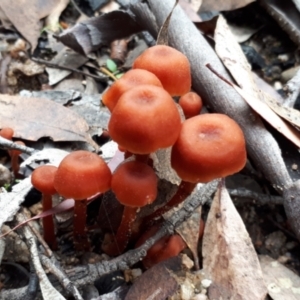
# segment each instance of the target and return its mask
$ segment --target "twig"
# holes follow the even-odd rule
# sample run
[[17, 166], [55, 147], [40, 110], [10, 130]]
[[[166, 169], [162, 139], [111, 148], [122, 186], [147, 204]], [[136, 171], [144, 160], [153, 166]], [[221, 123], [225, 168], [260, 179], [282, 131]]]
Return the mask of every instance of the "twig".
[[234, 197], [247, 198], [251, 198], [251, 199], [256, 201], [260, 204], [262, 205], [269, 204], [282, 205], [283, 203], [283, 197], [280, 196], [268, 195], [260, 193], [257, 193], [253, 191], [245, 189], [228, 189], [229, 194]]
[[68, 293], [69, 293], [77, 300], [83, 300], [83, 299], [75, 285], [70, 280], [65, 273], [59, 266], [57, 261], [52, 261], [56, 259], [52, 256], [51, 260], [46, 256], [42, 254], [40, 254], [40, 259], [44, 267], [46, 267], [49, 271], [51, 273], [55, 276]]
[[284, 104], [282, 105], [289, 107], [294, 107], [296, 100], [300, 93], [300, 68], [296, 73], [294, 77], [288, 81], [284, 88], [283, 88], [287, 95], [287, 98], [284, 99]]
[[36, 151], [38, 151], [33, 148], [32, 148], [25, 146], [20, 145], [13, 142], [2, 137], [0, 137], [0, 148], [6, 150], [20, 150], [20, 151], [31, 155], [32, 154]]
[[87, 76], [93, 78], [97, 80], [106, 82], [108, 79], [108, 77], [104, 75], [103, 76], [103, 77], [91, 74], [80, 70], [69, 67], [58, 65], [45, 60], [40, 59], [32, 57], [31, 56], [31, 60], [40, 64], [44, 64], [51, 68], [55, 68], [63, 70], [65, 70], [73, 72]]
[[[44, 299], [50, 299], [65, 300], [65, 298], [53, 287], [48, 278], [43, 268], [42, 267], [39, 257], [38, 249], [36, 244], [36, 240], [34, 236], [28, 227], [29, 226], [24, 226], [19, 229], [24, 237], [26, 243], [31, 255], [32, 262], [34, 266], [37, 275], [39, 279], [40, 288]], [[18, 213], [16, 218], [18, 222], [26, 221], [25, 220], [26, 218], [24, 217], [22, 213]]]

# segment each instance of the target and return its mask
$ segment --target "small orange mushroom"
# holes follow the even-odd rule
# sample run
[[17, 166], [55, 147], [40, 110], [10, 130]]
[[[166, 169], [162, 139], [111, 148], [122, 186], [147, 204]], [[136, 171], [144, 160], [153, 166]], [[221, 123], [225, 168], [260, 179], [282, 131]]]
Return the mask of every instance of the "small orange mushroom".
[[133, 69], [125, 73], [120, 79], [113, 83], [113, 85], [104, 93], [102, 97], [102, 101], [108, 108], [112, 112], [114, 108], [122, 94], [134, 87], [143, 84], [148, 84], [160, 87], [162, 87], [160, 80], [152, 73], [145, 70], [139, 69]]
[[[54, 177], [57, 171], [57, 167], [48, 165], [44, 165], [39, 167], [33, 171], [31, 178], [32, 185], [39, 191], [42, 193], [42, 198], [43, 212], [48, 210], [52, 208], [52, 195], [56, 194], [56, 191], [54, 187]], [[53, 218], [50, 214], [50, 216], [44, 217], [43, 220], [44, 239], [47, 242], [51, 249], [55, 250], [57, 247]]]
[[206, 114], [190, 118], [184, 122], [178, 139], [172, 148], [171, 159], [171, 164], [180, 178], [184, 181], [195, 183], [200, 182], [205, 183], [215, 179], [231, 175], [239, 171], [245, 166], [247, 157], [246, 154], [245, 139], [242, 131], [238, 124], [232, 119], [225, 115], [221, 114]]
[[165, 90], [173, 96], [180, 96], [190, 91], [191, 85], [191, 75], [190, 66], [189, 62], [187, 58], [184, 54], [173, 48], [165, 45], [157, 45], [147, 49], [135, 60], [133, 65], [133, 69], [144, 69], [156, 75], [161, 82]]
[[131, 89], [123, 94], [120, 98], [112, 113], [108, 127], [112, 139], [118, 143], [120, 147], [135, 154], [148, 154], [155, 151], [160, 148], [166, 148], [172, 146], [178, 138], [181, 126], [180, 116], [177, 108], [171, 96], [162, 88], [151, 85], [141, 85]]
[[199, 114], [201, 110], [203, 105], [201, 97], [198, 94], [194, 92], [188, 92], [180, 97], [179, 101], [179, 105], [180, 105], [182, 109], [186, 119], [193, 117]]
[[157, 177], [153, 169], [146, 164], [138, 161], [130, 161], [124, 163], [117, 168], [112, 177], [111, 188], [119, 202], [124, 205], [124, 210], [121, 222], [120, 224], [115, 238], [116, 242], [112, 242], [102, 246], [103, 251], [110, 255], [117, 255], [122, 253], [126, 247], [131, 234], [132, 228], [131, 229], [133, 223], [136, 218], [136, 213], [139, 208], [151, 203], [157, 198]]
[[96, 154], [81, 150], [79, 151], [75, 151], [66, 156], [61, 162], [56, 173], [54, 180], [54, 186], [59, 194], [66, 198], [72, 198], [75, 200], [74, 211], [74, 224], [73, 229], [75, 246], [77, 250], [89, 250], [89, 243], [85, 232], [86, 216], [86, 199], [100, 192], [105, 192], [110, 189], [111, 177], [111, 172], [104, 160]]
[[[146, 269], [150, 268], [156, 264], [172, 257], [176, 256], [183, 250], [188, 246], [186, 244], [179, 234], [174, 234], [165, 236], [160, 239], [147, 251], [147, 255], [143, 259], [143, 264]], [[136, 247], [139, 247], [157, 232], [159, 228], [158, 226], [154, 226], [144, 233], [139, 239], [136, 244]]]
[[12, 140], [12, 138], [14, 134], [14, 130], [12, 128], [8, 127], [3, 127], [5, 128], [2, 128], [0, 132], [0, 136], [9, 140]]

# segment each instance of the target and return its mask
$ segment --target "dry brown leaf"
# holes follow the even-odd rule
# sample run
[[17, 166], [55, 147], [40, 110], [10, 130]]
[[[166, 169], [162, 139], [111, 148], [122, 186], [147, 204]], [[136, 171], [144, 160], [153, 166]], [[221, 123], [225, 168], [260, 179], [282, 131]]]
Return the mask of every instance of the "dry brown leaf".
[[253, 300], [265, 299], [267, 292], [266, 286], [264, 285], [263, 278], [257, 255], [242, 220], [235, 207], [224, 185], [218, 188], [209, 213], [204, 231], [203, 242], [203, 268], [207, 277], [213, 281], [208, 291], [210, 299]]
[[277, 100], [273, 98], [269, 95], [267, 93], [263, 93], [264, 100], [267, 105], [277, 114], [283, 118], [288, 121], [292, 124], [300, 128], [300, 112], [297, 110], [289, 107], [285, 107], [280, 104]]
[[266, 284], [269, 294], [273, 300], [296, 300], [300, 298], [300, 279], [298, 275], [293, 272], [277, 261], [266, 255], [260, 255], [259, 258], [264, 277], [264, 280]]
[[15, 133], [14, 137], [22, 138], [28, 140], [35, 141], [43, 137], [50, 137], [55, 141], [86, 141], [90, 142], [90, 138], [87, 132], [89, 127], [85, 120], [76, 113], [69, 109], [50, 100], [39, 98], [27, 98], [18, 96], [0, 95], [0, 128], [5, 127], [11, 127], [14, 129]]
[[[283, 121], [265, 102], [271, 103], [274, 108], [277, 101], [270, 96], [264, 93], [259, 90], [252, 75], [250, 66], [246, 58], [239, 45], [236, 41], [227, 24], [225, 19], [221, 16], [218, 19], [215, 31], [216, 52], [230, 72], [240, 87], [233, 85], [237, 92], [246, 100], [249, 105], [269, 123], [297, 146], [300, 147], [300, 135], [294, 128]], [[293, 115], [286, 110], [282, 109], [281, 111], [286, 111], [285, 115], [291, 119], [293, 118], [294, 122], [298, 120], [299, 113]]]
[[256, 0], [228, 0], [224, 1], [214, 0], [199, 0], [199, 2], [202, 2], [200, 9], [200, 11], [227, 11], [232, 10], [243, 7], [255, 1]]
[[182, 263], [181, 258], [177, 256], [178, 257], [173, 257], [158, 264], [148, 270], [139, 277], [136, 280], [133, 285], [130, 289], [125, 298], [125, 300], [140, 300], [151, 299], [156, 300], [165, 299], [175, 293], [179, 285], [174, 277], [176, 277], [171, 273], [178, 273], [181, 269]]
[[199, 241], [199, 231], [200, 227], [201, 217], [202, 206], [199, 206], [188, 219], [176, 228], [176, 232], [181, 236], [188, 246], [192, 253], [193, 254], [194, 262], [196, 269], [199, 269], [198, 245]]
[[16, 28], [25, 38], [31, 45], [33, 51], [37, 45], [37, 41], [40, 34], [41, 26], [39, 20], [44, 17], [48, 15], [59, 1], [60, 0], [49, 0], [45, 1], [33, 0], [0, 0], [0, 8], [2, 9], [6, 16]]

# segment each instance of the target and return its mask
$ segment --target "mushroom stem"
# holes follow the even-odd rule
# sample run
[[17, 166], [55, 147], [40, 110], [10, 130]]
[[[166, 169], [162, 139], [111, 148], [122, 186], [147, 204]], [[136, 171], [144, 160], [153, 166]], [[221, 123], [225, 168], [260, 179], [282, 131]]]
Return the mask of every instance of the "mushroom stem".
[[[44, 239], [49, 246], [52, 250], [56, 250], [57, 249], [57, 245], [55, 233], [54, 224], [52, 215], [46, 217], [45, 218], [44, 216], [43, 221]], [[52, 208], [52, 196], [48, 194], [43, 194], [42, 205], [43, 203], [43, 212], [44, 212]]]
[[112, 256], [120, 255], [125, 249], [131, 236], [132, 230], [132, 226], [136, 218], [136, 214], [138, 209], [138, 207], [133, 207], [125, 206], [124, 209], [122, 219], [115, 237], [111, 242], [106, 244], [102, 246], [103, 251], [109, 255]]
[[89, 250], [90, 248], [90, 244], [88, 240], [85, 228], [86, 223], [87, 207], [86, 199], [82, 200], [75, 200], [74, 209], [73, 233], [74, 243], [75, 248], [79, 251], [84, 250]]

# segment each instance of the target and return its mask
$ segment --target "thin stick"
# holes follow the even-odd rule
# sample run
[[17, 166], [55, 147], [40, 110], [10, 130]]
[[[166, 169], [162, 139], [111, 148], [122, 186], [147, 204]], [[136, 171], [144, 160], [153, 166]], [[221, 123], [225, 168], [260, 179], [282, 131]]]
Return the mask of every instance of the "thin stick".
[[44, 64], [48, 66], [48, 67], [60, 69], [69, 71], [77, 73], [93, 78], [97, 80], [106, 82], [108, 79], [108, 77], [104, 75], [102, 77], [85, 72], [80, 70], [69, 67], [58, 65], [45, 60], [40, 59], [32, 57], [31, 56], [31, 60], [40, 64]]

